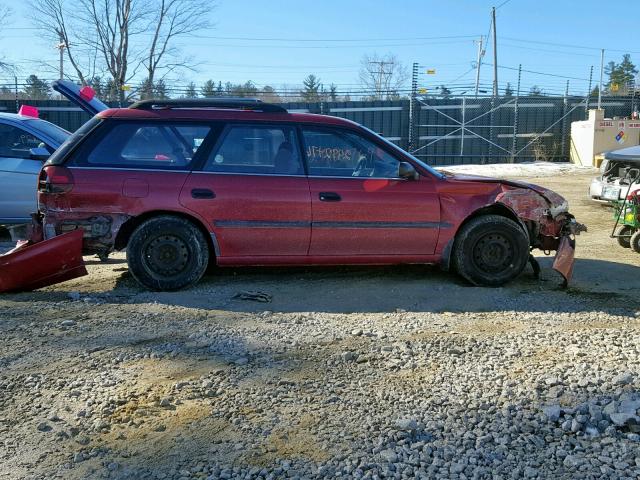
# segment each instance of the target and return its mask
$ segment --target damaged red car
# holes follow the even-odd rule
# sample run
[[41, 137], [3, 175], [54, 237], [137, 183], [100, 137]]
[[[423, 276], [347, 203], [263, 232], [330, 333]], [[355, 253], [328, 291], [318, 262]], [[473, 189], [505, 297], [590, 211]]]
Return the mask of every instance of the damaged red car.
[[108, 109], [97, 114], [56, 151], [42, 169], [38, 182], [39, 218], [44, 241], [82, 230], [84, 253], [107, 254], [112, 251], [126, 250], [130, 274], [145, 287], [155, 290], [177, 290], [198, 282], [211, 262], [221, 266], [262, 265], [423, 264], [436, 264], [453, 269], [474, 285], [500, 286], [522, 273], [534, 249], [559, 250], [555, 266], [569, 280], [573, 263], [574, 237], [582, 228], [568, 211], [567, 202], [559, 195], [541, 187], [522, 183], [438, 172], [365, 127], [341, 118], [288, 112], [282, 107], [251, 100], [213, 99], [197, 100], [140, 101], [129, 108]]

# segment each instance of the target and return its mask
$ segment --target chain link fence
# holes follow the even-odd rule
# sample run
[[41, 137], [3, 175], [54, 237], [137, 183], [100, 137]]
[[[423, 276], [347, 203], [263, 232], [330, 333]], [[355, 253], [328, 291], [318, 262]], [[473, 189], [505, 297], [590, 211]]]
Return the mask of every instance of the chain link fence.
[[[570, 129], [571, 122], [586, 119], [588, 109], [596, 107], [596, 99], [572, 96], [522, 96], [437, 98], [423, 96], [412, 100], [290, 103], [281, 104], [293, 113], [316, 113], [336, 116], [355, 121], [382, 135], [432, 165], [444, 165], [538, 161], [569, 161]], [[14, 112], [24, 103], [38, 107], [41, 117], [72, 132], [89, 119], [88, 115], [68, 102], [61, 100], [0, 100], [0, 112]], [[629, 117], [637, 108], [635, 97], [612, 96], [602, 98], [602, 105], [608, 118]]]

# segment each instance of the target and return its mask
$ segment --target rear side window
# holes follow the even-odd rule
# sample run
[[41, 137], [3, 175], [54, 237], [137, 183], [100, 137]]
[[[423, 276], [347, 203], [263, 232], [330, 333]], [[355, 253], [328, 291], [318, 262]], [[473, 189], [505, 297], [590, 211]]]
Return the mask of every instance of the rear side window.
[[207, 161], [204, 168], [205, 171], [227, 173], [243, 173], [273, 175], [303, 175], [304, 171], [298, 150], [295, 129], [287, 126], [264, 126], [236, 125], [227, 127]]
[[86, 154], [86, 159], [83, 163], [94, 166], [104, 166], [130, 168], [184, 169], [189, 166], [209, 133], [210, 126], [199, 124], [167, 123], [144, 123], [136, 122], [134, 123], [116, 123]]

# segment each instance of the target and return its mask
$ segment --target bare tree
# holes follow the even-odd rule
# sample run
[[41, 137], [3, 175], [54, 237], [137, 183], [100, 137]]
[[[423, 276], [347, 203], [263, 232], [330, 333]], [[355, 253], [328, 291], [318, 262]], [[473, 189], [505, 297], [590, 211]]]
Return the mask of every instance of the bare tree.
[[[1, 33], [3, 28], [8, 22], [8, 20], [12, 12], [11, 8], [8, 6], [0, 3], [0, 31]], [[0, 57], [0, 71], [6, 70], [11, 71], [13, 68], [13, 66], [6, 62], [4, 62]]]
[[[123, 88], [137, 70], [135, 59], [136, 52], [133, 50], [132, 41], [135, 36], [144, 32], [146, 28], [145, 22], [150, 14], [148, 7], [135, 0], [80, 0], [85, 16], [80, 18], [87, 28], [85, 33], [94, 29], [96, 37], [85, 37], [84, 41], [89, 45], [93, 41], [96, 49], [107, 71], [113, 79], [113, 87], [116, 91], [119, 100], [123, 101], [125, 96]], [[130, 63], [134, 60], [133, 69]]]
[[163, 69], [167, 73], [177, 68], [190, 66], [188, 60], [178, 58], [178, 49], [174, 46], [175, 40], [179, 37], [190, 34], [209, 27], [211, 22], [202, 14], [212, 8], [212, 2], [207, 0], [157, 0], [150, 26], [153, 30], [153, 35], [144, 64], [147, 71], [148, 85], [154, 85], [155, 79], [159, 71]]
[[177, 38], [210, 26], [206, 15], [212, 6], [203, 0], [29, 0], [34, 23], [42, 29], [45, 38], [59, 42], [80, 81], [87, 85], [94, 76], [106, 77], [109, 91], [105, 92], [110, 98], [125, 99], [124, 86], [137, 76], [140, 70], [146, 70], [147, 75], [145, 85], [153, 86], [157, 83], [160, 70], [167, 73], [181, 67], [190, 67], [189, 61], [178, 58]]
[[387, 99], [397, 96], [398, 92], [405, 83], [409, 76], [406, 67], [402, 65], [396, 56], [392, 54], [381, 56], [377, 54], [371, 55], [364, 55], [361, 60], [361, 65], [359, 75], [360, 81], [363, 87], [372, 91], [370, 98], [377, 100]]
[[66, 9], [65, 0], [29, 0], [29, 7], [33, 23], [40, 28], [44, 39], [58, 44], [59, 48], [63, 48], [66, 53], [66, 57], [71, 64], [78, 78], [83, 84], [87, 84], [91, 65], [92, 57], [85, 44], [77, 40], [80, 36], [78, 31], [79, 27], [77, 19]]

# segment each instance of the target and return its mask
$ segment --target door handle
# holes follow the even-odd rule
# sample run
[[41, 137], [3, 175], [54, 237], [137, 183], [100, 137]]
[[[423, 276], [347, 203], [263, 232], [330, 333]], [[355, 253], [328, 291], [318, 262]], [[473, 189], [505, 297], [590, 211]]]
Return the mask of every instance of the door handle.
[[321, 192], [320, 191], [319, 196], [320, 201], [329, 202], [337, 202], [341, 201], [341, 196], [338, 194], [334, 192]]
[[212, 199], [216, 197], [215, 193], [212, 190], [208, 189], [193, 189], [192, 188], [191, 193], [192, 198], [197, 199]]

